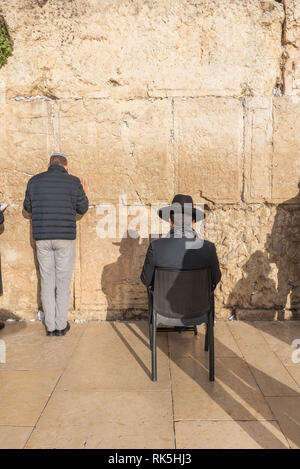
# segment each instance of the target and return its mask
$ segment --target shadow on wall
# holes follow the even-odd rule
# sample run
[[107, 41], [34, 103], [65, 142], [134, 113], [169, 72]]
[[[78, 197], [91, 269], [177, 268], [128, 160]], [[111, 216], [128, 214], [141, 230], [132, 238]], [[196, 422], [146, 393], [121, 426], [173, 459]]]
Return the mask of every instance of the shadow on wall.
[[[103, 270], [101, 281], [102, 292], [106, 295], [107, 303], [107, 320], [124, 319], [132, 318], [136, 316], [140, 318], [147, 316], [147, 311], [140, 301], [145, 297], [144, 304], [146, 301], [145, 287], [140, 283], [140, 275], [149, 241], [144, 238], [140, 238], [139, 233], [131, 231], [127, 236], [122, 238], [121, 242], [113, 242], [113, 244], [119, 246], [120, 250], [120, 255], [115, 263], [106, 265]], [[122, 315], [120, 318], [120, 311]]]
[[[279, 311], [278, 319], [283, 318], [285, 309], [291, 310], [292, 315], [292, 319], [299, 319], [300, 305], [300, 191], [296, 196], [278, 205], [272, 230], [266, 241], [265, 247], [266, 251], [255, 251], [243, 266], [245, 277], [238, 281], [228, 298], [227, 307], [257, 309], [267, 309]], [[268, 278], [271, 271], [271, 264], [275, 264], [277, 269], [277, 279]], [[298, 186], [300, 189], [300, 182]]]

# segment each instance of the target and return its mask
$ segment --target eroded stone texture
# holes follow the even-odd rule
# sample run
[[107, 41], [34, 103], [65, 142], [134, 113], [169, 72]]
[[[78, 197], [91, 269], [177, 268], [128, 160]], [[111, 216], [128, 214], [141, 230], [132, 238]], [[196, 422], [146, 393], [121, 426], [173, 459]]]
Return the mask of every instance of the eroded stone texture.
[[285, 25], [283, 38], [284, 42], [285, 55], [284, 60], [284, 90], [287, 95], [300, 95], [300, 0], [284, 0], [285, 6]]
[[[268, 310], [268, 317], [277, 311], [287, 308], [299, 309], [299, 274], [297, 260], [294, 250], [299, 243], [297, 236], [297, 212], [280, 207], [269, 207], [264, 204], [257, 204], [250, 207], [245, 205], [215, 206], [206, 217], [205, 236], [216, 244], [223, 277], [216, 291], [216, 317], [228, 318], [232, 308], [242, 311], [247, 309], [247, 317], [253, 312]], [[109, 239], [100, 239], [97, 227], [102, 217], [95, 209], [90, 209], [89, 213], [79, 221], [76, 268], [70, 304], [71, 309], [75, 308], [71, 317], [82, 319], [116, 319], [146, 316], [147, 300], [146, 289], [140, 282], [139, 278], [149, 240], [141, 237], [140, 229], [135, 239], [131, 238], [120, 239], [117, 226], [116, 237]], [[37, 284], [38, 278], [34, 258], [34, 244], [30, 239], [30, 222], [22, 217], [18, 208], [9, 208], [6, 219], [5, 230], [1, 237], [1, 246], [4, 287], [4, 294], [1, 300], [1, 309], [27, 319], [35, 316], [38, 307]]]
[[168, 151], [170, 139], [171, 113], [171, 103], [167, 100], [157, 100], [151, 101], [146, 99], [131, 101], [93, 100], [69, 102], [62, 102], [57, 110], [59, 147], [70, 156], [70, 163], [71, 171], [82, 174], [89, 180], [89, 197], [91, 205], [110, 201], [117, 202], [120, 194], [126, 195], [128, 202], [137, 202], [148, 203], [170, 199], [172, 192], [173, 163]]
[[80, 309], [83, 317], [105, 319], [112, 320], [112, 319], [133, 317], [145, 314], [147, 306], [147, 298], [146, 289], [140, 282], [140, 275], [146, 251], [149, 243], [147, 238], [141, 238], [138, 231], [136, 231], [136, 238], [129, 237], [108, 239], [100, 239], [97, 230], [97, 225], [103, 216], [97, 214], [97, 209], [91, 209], [85, 219], [80, 225], [80, 247], [81, 251], [80, 268]]
[[26, 318], [28, 319], [36, 315], [39, 300], [37, 271], [35, 264], [34, 244], [31, 235], [31, 225], [29, 220], [25, 219], [18, 207], [11, 207], [6, 212], [4, 229], [0, 227], [1, 259], [3, 282], [3, 289], [4, 293], [0, 301], [0, 318]]
[[228, 96], [246, 94], [271, 95], [276, 85], [281, 82], [281, 30], [284, 17], [282, 5], [274, 0], [263, 1], [255, 0], [225, 2], [221, 0], [156, 0], [116, 1], [76, 0], [68, 2], [61, 0], [50, 0], [44, 3], [33, 0], [16, 0], [12, 9], [11, 0], [2, 0], [1, 7], [14, 39], [14, 54], [0, 76], [6, 82], [8, 96], [25, 95], [30, 96], [39, 94], [58, 97], [91, 96], [108, 96], [121, 97], [181, 95], [185, 96], [214, 95]]
[[273, 147], [273, 135], [272, 98], [258, 97], [247, 97], [244, 102], [245, 112], [245, 172], [244, 200], [249, 203], [262, 202], [271, 199], [272, 169]]
[[[22, 211], [20, 206], [16, 205], [8, 208], [5, 213], [5, 222], [4, 226], [0, 227], [0, 248], [3, 284], [3, 296], [0, 297], [0, 319], [37, 319], [37, 310], [41, 309], [39, 272], [36, 254], [35, 242], [32, 237], [31, 220], [29, 215]], [[74, 279], [71, 285], [70, 303], [69, 306], [70, 310], [74, 309]]]
[[176, 172], [175, 192], [190, 193], [198, 201], [229, 202], [236, 202], [240, 200], [241, 192], [243, 145], [243, 109], [241, 101], [236, 99], [212, 98], [186, 99], [175, 99], [174, 106], [174, 129]]
[[255, 97], [245, 99], [245, 201], [250, 203], [268, 201], [272, 203], [284, 202], [295, 195], [297, 191], [297, 187], [300, 177], [300, 102], [298, 97], [275, 97], [271, 98]]
[[[298, 288], [291, 284], [292, 272], [295, 280], [296, 258], [292, 251], [298, 242], [295, 233], [297, 233], [295, 211], [285, 211], [284, 208], [259, 204], [248, 206], [243, 204], [230, 206], [216, 205], [207, 215], [205, 223], [205, 236], [216, 244], [223, 278], [216, 291], [217, 317], [229, 317], [231, 309], [247, 310], [247, 317], [258, 312], [265, 311], [267, 316], [277, 318], [277, 313], [285, 308], [299, 308]], [[100, 239], [97, 225], [102, 217], [95, 209], [91, 209], [88, 215], [80, 223], [80, 270], [77, 274], [77, 287], [80, 291], [77, 296], [77, 308], [80, 312], [78, 317], [109, 319], [145, 316], [147, 308], [147, 297], [145, 288], [138, 282], [149, 240], [143, 237], [137, 228], [136, 238], [126, 238]], [[291, 234], [289, 239], [287, 232], [287, 226]]]
[[276, 290], [277, 274], [276, 264], [271, 264], [266, 248], [266, 242], [276, 212], [275, 207], [268, 207], [262, 204], [257, 204], [250, 207], [244, 205], [229, 207], [220, 207], [212, 210], [206, 218], [206, 237], [216, 244], [223, 277], [222, 282], [216, 292], [216, 299], [218, 307], [222, 306], [258, 309], [269, 308], [278, 303]]
[[46, 170], [49, 160], [49, 154], [52, 150], [53, 140], [51, 122], [51, 107], [50, 103], [40, 100], [38, 101], [7, 101], [4, 103], [0, 103], [0, 136], [1, 140], [0, 151], [0, 189], [1, 199], [5, 198], [6, 203], [21, 203], [24, 198], [25, 188], [30, 176]]
[[[239, 317], [277, 318], [285, 307], [293, 319], [300, 310], [299, 182], [300, 166], [300, 104], [298, 96], [279, 96], [282, 91], [298, 94], [299, 0], [286, 0], [285, 37], [282, 33], [283, 4], [274, 0], [259, 0], [222, 2], [218, 0], [110, 1], [17, 0], [12, 9], [9, 0], [2, 0], [1, 7], [14, 39], [14, 54], [0, 73], [0, 202], [8, 202], [4, 232], [0, 237], [4, 290], [4, 295], [0, 299], [0, 311], [27, 319], [35, 317], [39, 304], [38, 278], [30, 232], [30, 222], [22, 214], [22, 203], [27, 182], [31, 175], [46, 170], [51, 152], [58, 149], [69, 156], [70, 173], [87, 177], [91, 211], [78, 222], [77, 254], [70, 302], [71, 318], [110, 319], [145, 316], [147, 308], [146, 291], [139, 278], [149, 240], [140, 226], [137, 238], [120, 239], [124, 233], [120, 229], [107, 240], [99, 236], [100, 204], [116, 203], [121, 195], [123, 208], [132, 203], [146, 204], [170, 202], [176, 192], [190, 193], [196, 202], [204, 202], [210, 206], [205, 222], [205, 236], [216, 244], [223, 274], [222, 284], [216, 290], [217, 317], [227, 318], [235, 309]], [[166, 227], [152, 228], [156, 234]]]
[[273, 104], [274, 123], [273, 138], [274, 155], [273, 160], [272, 197], [273, 202], [282, 201], [292, 198], [296, 195], [298, 182], [300, 182], [300, 98], [296, 97], [292, 98], [286, 97], [274, 99]]

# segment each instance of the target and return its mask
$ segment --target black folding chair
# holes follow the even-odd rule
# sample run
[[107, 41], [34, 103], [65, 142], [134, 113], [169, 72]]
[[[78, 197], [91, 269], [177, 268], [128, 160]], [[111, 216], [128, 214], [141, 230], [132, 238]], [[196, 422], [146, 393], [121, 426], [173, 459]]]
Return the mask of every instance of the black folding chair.
[[[214, 382], [214, 293], [212, 289], [211, 277], [211, 273], [210, 269], [189, 270], [179, 270], [156, 268], [155, 272], [154, 289], [148, 288], [149, 312], [149, 328], [150, 346], [152, 353], [152, 381], [157, 381], [157, 331], [170, 332], [180, 332], [183, 330], [192, 330], [197, 335], [197, 325], [204, 323], [206, 324], [205, 344], [205, 351], [209, 351], [209, 380]], [[158, 323], [172, 327], [164, 328], [157, 328]]]

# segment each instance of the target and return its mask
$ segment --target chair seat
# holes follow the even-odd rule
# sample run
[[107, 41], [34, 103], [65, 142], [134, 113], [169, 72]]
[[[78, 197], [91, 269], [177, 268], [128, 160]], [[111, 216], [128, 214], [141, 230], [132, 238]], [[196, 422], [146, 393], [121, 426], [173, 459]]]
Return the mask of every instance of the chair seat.
[[156, 313], [157, 323], [157, 325], [160, 324], [177, 327], [184, 326], [194, 326], [199, 325], [203, 323], [208, 323], [208, 314], [210, 313], [205, 313], [200, 316], [196, 317], [188, 318], [178, 318], [172, 317], [172, 318], [164, 316], [158, 313]]

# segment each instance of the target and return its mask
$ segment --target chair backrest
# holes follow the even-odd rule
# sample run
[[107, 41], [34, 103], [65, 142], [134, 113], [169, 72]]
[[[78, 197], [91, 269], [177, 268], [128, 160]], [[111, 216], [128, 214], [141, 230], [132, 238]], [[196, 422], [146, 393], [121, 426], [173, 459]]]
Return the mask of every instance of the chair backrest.
[[211, 306], [211, 271], [209, 268], [194, 270], [177, 270], [156, 268], [155, 273], [154, 287], [153, 308], [156, 313], [167, 318], [182, 319], [192, 319], [203, 315], [209, 313]]

